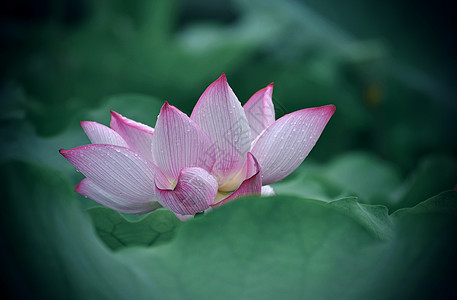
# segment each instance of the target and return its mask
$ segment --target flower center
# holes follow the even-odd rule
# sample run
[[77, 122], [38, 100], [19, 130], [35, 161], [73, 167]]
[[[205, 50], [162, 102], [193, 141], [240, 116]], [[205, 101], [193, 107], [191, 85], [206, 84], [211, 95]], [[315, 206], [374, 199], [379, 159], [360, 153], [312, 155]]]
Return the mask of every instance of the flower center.
[[240, 170], [234, 177], [227, 181], [221, 184], [218, 189], [218, 192], [213, 202], [215, 204], [230, 196], [233, 192], [237, 190], [243, 181], [244, 181], [245, 177], [243, 170]]
[[232, 194], [232, 192], [224, 192], [218, 191], [218, 192], [213, 202], [213, 204], [215, 204], [223, 200]]
[[219, 186], [218, 190], [222, 192], [232, 192], [236, 190], [241, 184], [245, 178], [244, 173], [242, 170], [231, 179], [230, 180], [223, 183]]

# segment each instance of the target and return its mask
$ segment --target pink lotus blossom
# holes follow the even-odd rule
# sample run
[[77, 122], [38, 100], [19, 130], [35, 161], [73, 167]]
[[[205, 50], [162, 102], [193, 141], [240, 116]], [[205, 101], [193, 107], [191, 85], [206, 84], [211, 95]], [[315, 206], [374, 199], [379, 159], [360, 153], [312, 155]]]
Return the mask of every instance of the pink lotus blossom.
[[81, 126], [92, 143], [69, 150], [60, 149], [60, 153], [86, 177], [76, 188], [77, 192], [105, 206], [124, 213], [144, 214], [163, 206], [171, 211], [182, 220], [242, 196], [275, 193], [269, 185], [286, 177], [300, 165], [312, 149], [335, 110], [333, 105], [300, 110], [286, 115], [276, 121], [272, 97], [273, 83], [258, 91], [242, 107], [223, 75], [211, 84], [201, 96], [190, 117], [165, 101], [154, 128], [131, 120], [113, 111], [110, 128], [98, 123], [89, 121], [81, 122]]

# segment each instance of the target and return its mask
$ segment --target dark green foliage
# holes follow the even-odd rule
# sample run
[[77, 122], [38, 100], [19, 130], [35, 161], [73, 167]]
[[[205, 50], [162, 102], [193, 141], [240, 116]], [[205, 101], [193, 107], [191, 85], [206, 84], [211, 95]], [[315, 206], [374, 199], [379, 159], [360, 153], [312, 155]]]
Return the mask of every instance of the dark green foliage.
[[[10, 268], [28, 271], [23, 276], [30, 293], [40, 297], [66, 298], [165, 299], [230, 299], [239, 298], [252, 299], [303, 298], [344, 298], [359, 299], [412, 298], [431, 294], [440, 291], [452, 292], [451, 267], [455, 262], [456, 213], [457, 191], [445, 192], [414, 207], [401, 209], [389, 216], [385, 207], [358, 203], [355, 198], [345, 198], [327, 203], [321, 201], [288, 196], [256, 197], [241, 199], [213, 211], [203, 217], [182, 224], [174, 237], [165, 244], [153, 243], [154, 247], [145, 247], [148, 234], [167, 231], [180, 222], [167, 217], [168, 212], [162, 211], [153, 212], [136, 223], [130, 223], [115, 213], [104, 208], [92, 208], [90, 214], [95, 223], [95, 231], [87, 215], [79, 208], [67, 180], [58, 172], [24, 163], [10, 163], [2, 166], [2, 180], [6, 184], [5, 195], [15, 202], [7, 202], [2, 211], [2, 225], [9, 224], [6, 233], [8, 250], [14, 254]], [[114, 231], [126, 244], [139, 246], [121, 247], [115, 253], [102, 244], [101, 239], [113, 248], [120, 246], [105, 237], [99, 239], [100, 229], [108, 231], [109, 224], [124, 224]], [[155, 227], [141, 235], [136, 235], [150, 225]]]
[[[36, 2], [32, 15], [21, 15], [2, 7], [0, 59], [2, 63], [0, 82], [0, 157], [3, 195], [0, 225], [2, 280], [16, 298], [75, 299], [396, 299], [442, 298], [456, 294], [455, 270], [457, 247], [456, 205], [457, 153], [455, 66], [454, 26], [445, 25], [449, 17], [444, 3], [431, 3], [336, 1], [242, 0], [222, 1], [116, 0], [112, 1], [54, 1]], [[59, 148], [69, 149], [89, 142], [78, 123], [86, 119], [109, 125], [109, 109], [153, 127], [164, 100], [189, 114], [205, 88], [223, 72], [242, 103], [254, 93], [274, 80], [274, 100], [277, 116], [312, 106], [335, 104], [338, 109], [304, 164], [284, 181], [274, 184], [277, 197], [240, 199], [184, 224], [163, 208], [143, 216], [119, 214], [77, 194], [72, 190], [83, 177], [57, 152]]]

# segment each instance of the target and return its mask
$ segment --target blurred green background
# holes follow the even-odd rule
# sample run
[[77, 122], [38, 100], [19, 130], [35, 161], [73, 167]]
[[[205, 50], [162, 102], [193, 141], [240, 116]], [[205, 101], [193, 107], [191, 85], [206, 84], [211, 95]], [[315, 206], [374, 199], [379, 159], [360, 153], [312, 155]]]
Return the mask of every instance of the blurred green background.
[[454, 15], [446, 2], [410, 4], [406, 1], [347, 1], [343, 3], [314, 1], [190, 1], [22, 1], [5, 1], [2, 11], [2, 106], [20, 105], [40, 136], [56, 135], [66, 129], [77, 112], [99, 106], [106, 97], [119, 93], [142, 93], [168, 101], [189, 113], [204, 89], [223, 72], [227, 73], [230, 84], [243, 104], [255, 91], [275, 81], [274, 101], [282, 105], [278, 115], [307, 107], [334, 103], [338, 110], [321, 141], [320, 151], [316, 151], [314, 158], [325, 159], [343, 151], [354, 149], [367, 149], [407, 170], [413, 168], [422, 156], [435, 152], [455, 153], [457, 137], [454, 115], [457, 109], [455, 78], [455, 29], [452, 25]]
[[[109, 108], [153, 127], [160, 104], [166, 100], [189, 114], [204, 89], [222, 73], [226, 73], [230, 85], [243, 104], [254, 92], [275, 81], [273, 94], [277, 117], [307, 107], [334, 104], [337, 110], [316, 146], [302, 167], [287, 180], [276, 187], [279, 194], [330, 201], [345, 196], [358, 196], [360, 203], [385, 205], [390, 213], [402, 208], [411, 207], [440, 192], [454, 188], [457, 183], [456, 157], [457, 147], [456, 28], [453, 24], [456, 16], [450, 2], [402, 1], [229, 0], [219, 1], [189, 0], [119, 1], [47, 0], [33, 1], [3, 1], [0, 5], [0, 73], [0, 157], [10, 189], [31, 188], [19, 196], [14, 190], [6, 194], [2, 234], [3, 256], [9, 263], [7, 281], [25, 291], [18, 294], [26, 297], [36, 293], [39, 280], [33, 275], [47, 266], [26, 267], [42, 257], [52, 257], [47, 250], [35, 250], [40, 254], [23, 259], [36, 249], [46, 248], [46, 241], [66, 242], [54, 237], [55, 225], [43, 225], [42, 230], [49, 230], [47, 237], [34, 243], [38, 233], [31, 233], [28, 225], [17, 225], [21, 220], [37, 218], [37, 222], [63, 224], [68, 216], [49, 221], [45, 208], [47, 193], [33, 201], [39, 171], [26, 171], [35, 168], [62, 178], [69, 190], [82, 178], [58, 153], [59, 148], [71, 148], [88, 142], [79, 126], [79, 121], [87, 119], [109, 124]], [[89, 222], [85, 209], [94, 205], [93, 201], [65, 192], [75, 212], [80, 214], [81, 222]], [[70, 282], [79, 278], [64, 262], [54, 262], [56, 270], [63, 268], [66, 278], [60, 286], [73, 286]], [[63, 296], [65, 288], [54, 293], [42, 292], [41, 296]], [[113, 250], [121, 245], [105, 239]], [[79, 258], [72, 258], [73, 264], [84, 261], [84, 254]], [[439, 241], [455, 237], [450, 233]], [[22, 176], [30, 181], [19, 184]], [[422, 282], [412, 280], [410, 287]], [[423, 266], [423, 274], [428, 272], [428, 266]], [[55, 245], [57, 253], [64, 250]], [[170, 238], [162, 235], [164, 243]], [[89, 226], [82, 231], [92, 232]], [[409, 290], [405, 296], [415, 295]], [[23, 166], [11, 161], [22, 161]]]

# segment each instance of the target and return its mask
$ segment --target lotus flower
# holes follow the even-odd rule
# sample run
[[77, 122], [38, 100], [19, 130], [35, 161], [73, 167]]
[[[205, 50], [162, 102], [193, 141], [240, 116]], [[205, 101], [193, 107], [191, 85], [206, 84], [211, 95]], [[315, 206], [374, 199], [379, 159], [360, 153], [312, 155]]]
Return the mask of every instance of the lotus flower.
[[80, 124], [92, 143], [69, 150], [60, 149], [60, 153], [86, 177], [76, 188], [77, 192], [105, 206], [124, 213], [143, 214], [163, 206], [171, 211], [182, 220], [242, 196], [275, 193], [269, 185], [286, 177], [301, 164], [315, 144], [335, 110], [333, 105], [304, 109], [285, 115], [276, 121], [272, 98], [273, 83], [255, 93], [243, 107], [228, 84], [224, 74], [207, 88], [198, 101], [190, 117], [166, 102], [161, 109], [154, 129], [146, 125], [134, 121], [112, 111], [111, 128], [95, 122], [85, 121]]

